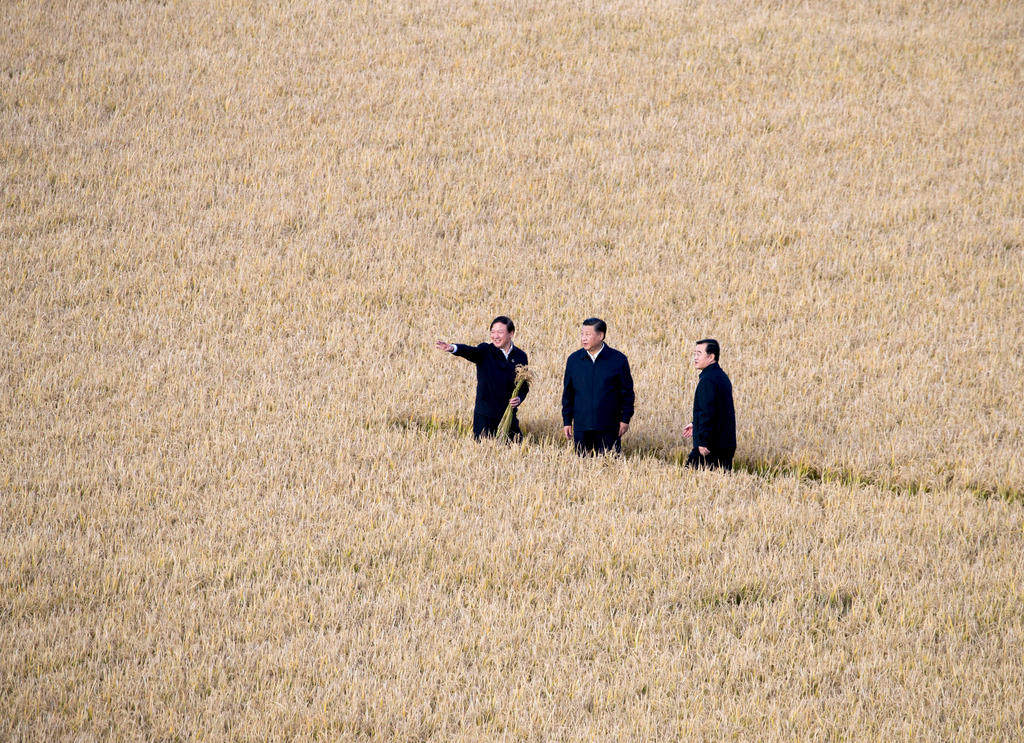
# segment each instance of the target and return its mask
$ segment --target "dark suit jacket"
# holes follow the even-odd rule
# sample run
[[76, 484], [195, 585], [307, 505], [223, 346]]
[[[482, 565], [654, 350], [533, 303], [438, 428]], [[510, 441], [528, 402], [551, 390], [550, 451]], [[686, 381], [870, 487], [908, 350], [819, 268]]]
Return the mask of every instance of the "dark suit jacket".
[[713, 455], [724, 456], [732, 456], [736, 448], [735, 417], [731, 383], [727, 375], [716, 362], [702, 370], [695, 392], [693, 410], [693, 428], [692, 435], [694, 448], [703, 446], [710, 450]]
[[563, 425], [574, 425], [575, 431], [617, 431], [620, 422], [629, 423], [634, 411], [635, 394], [628, 361], [626, 355], [606, 345], [593, 362], [586, 350], [581, 348], [569, 356], [566, 363], [562, 402]]
[[[502, 351], [491, 343], [482, 343], [476, 346], [457, 344], [454, 354], [468, 360], [476, 365], [477, 383], [474, 415], [500, 419], [504, 412], [512, 395], [515, 383], [516, 365], [528, 365], [528, 355], [521, 349], [513, 345], [507, 359]], [[529, 385], [525, 384], [519, 395], [523, 400], [527, 396]]]

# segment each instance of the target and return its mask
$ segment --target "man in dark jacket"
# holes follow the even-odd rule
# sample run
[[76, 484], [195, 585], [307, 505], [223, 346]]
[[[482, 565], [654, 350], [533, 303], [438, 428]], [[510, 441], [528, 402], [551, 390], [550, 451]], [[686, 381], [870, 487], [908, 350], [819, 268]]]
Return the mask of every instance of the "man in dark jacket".
[[516, 440], [522, 436], [515, 410], [528, 393], [528, 384], [524, 384], [519, 397], [511, 398], [515, 384], [516, 366], [528, 364], [527, 353], [512, 344], [516, 326], [507, 316], [498, 316], [492, 322], [490, 328], [491, 342], [474, 346], [465, 344], [451, 344], [440, 340], [435, 343], [438, 349], [466, 359], [476, 365], [477, 383], [473, 422], [473, 437], [494, 436], [507, 405], [513, 406], [513, 417], [510, 436]]
[[693, 448], [688, 457], [687, 466], [730, 469], [736, 448], [735, 417], [731, 381], [718, 364], [720, 349], [718, 342], [713, 339], [704, 339], [697, 342], [694, 354], [694, 365], [701, 372], [695, 393], [692, 422], [685, 427], [683, 436], [693, 438]]
[[606, 324], [598, 318], [589, 318], [583, 322], [581, 330], [581, 348], [568, 357], [565, 371], [562, 404], [562, 412], [565, 437], [574, 441], [579, 453], [601, 453], [610, 449], [621, 450], [621, 437], [627, 432], [634, 409], [635, 395], [628, 361], [625, 355], [605, 344]]

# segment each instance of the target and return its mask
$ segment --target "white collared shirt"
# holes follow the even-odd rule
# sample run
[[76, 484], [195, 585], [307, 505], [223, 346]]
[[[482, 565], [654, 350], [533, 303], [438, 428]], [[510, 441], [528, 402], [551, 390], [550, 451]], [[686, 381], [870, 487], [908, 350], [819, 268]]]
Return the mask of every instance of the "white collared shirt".
[[603, 349], [604, 349], [605, 345], [603, 342], [601, 346], [597, 351], [591, 354], [588, 350], [587, 352], [593, 362], [596, 362], [596, 359]]

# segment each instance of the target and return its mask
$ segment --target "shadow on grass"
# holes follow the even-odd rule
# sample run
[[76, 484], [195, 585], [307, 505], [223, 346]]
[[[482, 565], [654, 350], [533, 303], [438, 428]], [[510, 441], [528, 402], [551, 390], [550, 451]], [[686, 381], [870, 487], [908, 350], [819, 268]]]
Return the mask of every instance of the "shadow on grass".
[[[785, 476], [793, 476], [813, 482], [840, 483], [850, 487], [873, 486], [900, 495], [912, 495], [937, 489], [927, 483], [870, 477], [846, 468], [822, 468], [807, 463], [759, 458], [754, 459], [736, 458], [733, 463], [734, 470], [769, 479]], [[651, 458], [678, 466], [684, 467], [689, 450], [642, 437], [633, 437], [623, 442], [623, 457], [628, 458]], [[428, 436], [445, 432], [467, 437], [473, 434], [469, 424], [453, 418], [421, 417], [392, 418], [391, 427], [422, 432]], [[1024, 505], [1024, 491], [1006, 486], [994, 486], [972, 483], [964, 486], [964, 490], [981, 499], [996, 498]], [[526, 446], [565, 447], [561, 429], [543, 427], [525, 434], [523, 442]]]

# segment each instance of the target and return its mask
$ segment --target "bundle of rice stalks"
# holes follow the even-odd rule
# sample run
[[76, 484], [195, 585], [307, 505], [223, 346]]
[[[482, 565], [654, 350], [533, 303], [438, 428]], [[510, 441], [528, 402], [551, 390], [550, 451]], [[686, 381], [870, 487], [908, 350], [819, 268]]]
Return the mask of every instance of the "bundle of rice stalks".
[[[509, 440], [511, 426], [514, 419], [515, 409], [509, 404], [506, 409], [496, 431], [496, 438], [499, 440]], [[518, 397], [524, 385], [529, 384], [533, 382], [533, 376], [528, 366], [519, 364], [516, 368], [515, 385], [512, 394], [512, 398]]]

